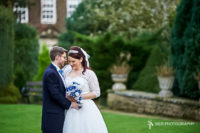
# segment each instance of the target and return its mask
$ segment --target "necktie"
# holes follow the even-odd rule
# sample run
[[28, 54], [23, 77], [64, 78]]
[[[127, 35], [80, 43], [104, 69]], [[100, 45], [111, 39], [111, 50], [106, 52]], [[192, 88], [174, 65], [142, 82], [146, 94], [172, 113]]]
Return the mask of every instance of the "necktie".
[[63, 75], [63, 69], [62, 71], [60, 68], [59, 72], [63, 77], [62, 73]]

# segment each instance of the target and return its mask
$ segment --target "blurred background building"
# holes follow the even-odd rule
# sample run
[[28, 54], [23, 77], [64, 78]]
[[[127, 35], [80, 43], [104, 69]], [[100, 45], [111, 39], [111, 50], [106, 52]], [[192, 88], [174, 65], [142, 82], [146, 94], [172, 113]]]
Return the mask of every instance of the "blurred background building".
[[14, 6], [14, 11], [16, 15], [17, 13], [17, 21], [19, 21], [22, 23], [27, 23], [32, 25], [37, 28], [40, 38], [40, 45], [42, 44], [46, 44], [50, 47], [58, 43], [58, 39], [59, 34], [66, 30], [65, 27], [66, 18], [71, 16], [80, 2], [82, 1], [80, 0], [31, 0], [31, 6], [27, 7], [19, 7], [17, 3]]

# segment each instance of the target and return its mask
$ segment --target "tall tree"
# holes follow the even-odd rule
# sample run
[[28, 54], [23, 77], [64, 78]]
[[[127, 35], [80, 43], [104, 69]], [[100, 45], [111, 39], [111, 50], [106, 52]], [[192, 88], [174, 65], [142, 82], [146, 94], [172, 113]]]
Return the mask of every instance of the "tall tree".
[[[170, 15], [174, 13], [177, 5], [177, 0], [147, 0], [143, 1], [137, 0], [84, 0], [77, 8], [77, 9], [69, 19], [68, 17], [66, 24], [67, 28], [67, 32], [61, 35], [60, 40], [61, 45], [67, 47], [74, 42], [73, 35], [68, 31], [75, 31], [79, 33], [92, 36], [97, 35], [103, 34], [106, 32], [115, 33], [113, 34], [121, 35], [125, 36], [129, 38], [135, 37], [139, 32], [148, 31], [152, 32], [158, 30], [164, 26], [169, 25], [169, 21]], [[167, 31], [164, 33], [168, 33]]]
[[33, 76], [37, 73], [38, 65], [39, 46], [38, 34], [35, 28], [29, 25], [25, 24], [24, 24], [19, 23], [15, 24], [15, 41], [14, 60], [14, 68], [15, 80], [15, 84], [18, 88], [22, 88], [25, 85], [26, 81], [32, 80]]
[[17, 3], [20, 5], [18, 6], [23, 6], [28, 5], [30, 0], [0, 0], [0, 5], [5, 6], [7, 8], [13, 8], [14, 4]]
[[171, 36], [172, 62], [173, 66], [175, 70], [175, 80], [174, 91], [176, 95], [182, 96], [195, 99], [196, 97], [197, 99], [199, 95], [197, 83], [194, 78], [194, 75], [199, 68], [200, 70], [200, 1], [198, 0], [182, 0], [180, 6], [178, 7], [176, 20], [173, 28]]
[[[95, 18], [93, 19], [97, 26], [101, 26], [101, 22], [106, 22], [109, 24], [106, 30], [110, 32], [116, 33], [120, 35], [125, 35], [129, 37], [134, 37], [138, 32], [149, 31], [154, 31], [159, 29], [166, 25], [168, 25], [168, 18], [170, 14], [174, 12], [176, 8], [177, 0], [147, 0], [143, 1], [137, 0], [105, 0], [99, 0], [95, 3], [95, 7], [91, 7], [91, 5], [88, 5], [88, 7], [92, 8], [94, 13], [93, 13]], [[94, 31], [98, 33], [102, 31]]]
[[13, 57], [14, 39], [14, 22], [12, 10], [6, 8], [2, 6], [0, 6], [0, 42], [0, 64], [1, 62], [0, 69], [0, 88], [2, 88], [9, 84], [12, 80], [13, 70]]

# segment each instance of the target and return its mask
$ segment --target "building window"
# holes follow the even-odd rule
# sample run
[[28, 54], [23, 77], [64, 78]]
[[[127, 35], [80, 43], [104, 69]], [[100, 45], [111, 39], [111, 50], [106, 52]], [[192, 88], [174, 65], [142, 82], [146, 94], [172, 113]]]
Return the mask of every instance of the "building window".
[[21, 7], [16, 3], [15, 2], [13, 10], [16, 15], [16, 18], [17, 22], [26, 23], [28, 23], [29, 19], [28, 16], [29, 18], [28, 13], [28, 8], [26, 7]]
[[79, 3], [81, 3], [82, 0], [67, 0], [67, 18], [69, 18], [73, 13], [76, 9], [78, 7]]
[[41, 23], [44, 24], [55, 24], [56, 22], [56, 0], [41, 0]]

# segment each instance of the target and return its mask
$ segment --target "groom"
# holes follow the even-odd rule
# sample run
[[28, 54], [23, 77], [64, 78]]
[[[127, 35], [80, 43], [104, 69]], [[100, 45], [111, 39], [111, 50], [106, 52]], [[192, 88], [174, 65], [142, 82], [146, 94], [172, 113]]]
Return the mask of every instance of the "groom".
[[64, 113], [65, 109], [69, 109], [70, 105], [73, 108], [78, 109], [79, 104], [75, 103], [77, 102], [72, 102], [65, 98], [65, 89], [63, 80], [62, 75], [62, 70], [60, 70], [64, 67], [66, 60], [66, 52], [67, 52], [64, 48], [56, 46], [50, 50], [50, 57], [52, 62], [47, 68], [44, 73], [43, 80], [43, 100], [42, 119], [42, 132], [45, 133], [61, 133], [63, 132], [63, 128], [64, 118], [65, 118]]

